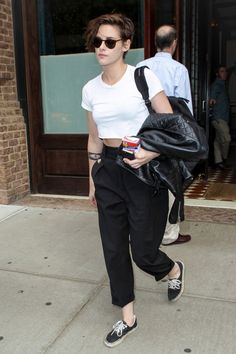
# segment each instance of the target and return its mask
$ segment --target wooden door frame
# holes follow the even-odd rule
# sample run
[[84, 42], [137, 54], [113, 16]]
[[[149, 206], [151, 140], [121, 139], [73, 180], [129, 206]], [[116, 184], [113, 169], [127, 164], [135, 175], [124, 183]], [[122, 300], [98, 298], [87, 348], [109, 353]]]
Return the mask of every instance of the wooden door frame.
[[29, 139], [28, 143], [29, 147], [29, 155], [31, 170], [31, 191], [37, 194], [38, 190], [37, 187], [39, 184], [42, 177], [42, 173], [41, 169], [42, 163], [42, 154], [40, 146], [40, 139], [43, 129], [41, 122], [42, 103], [40, 75], [39, 54], [38, 38], [37, 34], [37, 21], [36, 14], [37, 16], [36, 1], [34, 0], [29, 1], [27, 0], [22, 0], [23, 35], [24, 49], [25, 65], [26, 87], [26, 91], [28, 107], [28, 133]]
[[154, 17], [156, 6], [156, 1], [154, 0], [147, 0], [145, 1], [144, 12], [144, 57], [145, 59], [151, 57], [156, 51], [156, 49], [154, 43], [155, 23], [155, 15]]
[[[47, 190], [53, 190], [53, 186], [57, 181], [62, 187], [54, 192], [57, 193], [62, 193], [66, 186], [68, 178], [61, 176], [55, 177], [47, 176], [43, 170], [45, 163], [44, 148], [64, 149], [73, 150], [80, 150], [85, 153], [87, 142], [87, 134], [63, 134], [63, 147], [61, 141], [62, 134], [44, 134], [42, 111], [43, 113], [42, 104], [40, 72], [40, 53], [39, 49], [37, 7], [36, 0], [22, 0], [23, 33], [24, 43], [25, 65], [26, 83], [26, 87], [28, 107], [28, 115], [29, 149], [30, 153], [29, 155], [31, 170], [31, 191], [34, 193], [47, 193]], [[70, 183], [72, 190], [77, 191], [77, 177], [70, 176]], [[88, 184], [88, 176], [81, 180], [81, 188], [87, 190], [86, 184]], [[44, 187], [46, 181], [47, 188]]]
[[[158, 9], [158, 0], [145, 0], [144, 9], [144, 55], [145, 59], [153, 56], [156, 52], [154, 41], [154, 36], [156, 28], [155, 21], [155, 13]], [[177, 38], [180, 38], [182, 27], [181, 29], [182, 17], [182, 10], [181, 6], [182, 4], [182, 0], [175, 0], [175, 16], [176, 22], [175, 26], [177, 33]], [[175, 54], [175, 59], [179, 61], [181, 60], [181, 56], [182, 50], [181, 41], [179, 41]]]

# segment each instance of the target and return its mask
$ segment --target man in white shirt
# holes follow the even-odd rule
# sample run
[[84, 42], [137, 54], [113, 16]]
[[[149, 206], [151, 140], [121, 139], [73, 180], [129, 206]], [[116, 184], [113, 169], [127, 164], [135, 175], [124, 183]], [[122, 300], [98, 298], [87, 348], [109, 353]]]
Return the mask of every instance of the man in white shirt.
[[[138, 67], [143, 66], [148, 66], [158, 77], [164, 89], [166, 95], [169, 96], [181, 97], [188, 100], [188, 106], [191, 112], [193, 113], [192, 101], [190, 84], [188, 71], [185, 66], [172, 58], [177, 46], [177, 39], [175, 27], [168, 25], [163, 25], [156, 30], [155, 35], [155, 40], [157, 51], [156, 55], [137, 64]], [[180, 227], [179, 223], [175, 224], [170, 224], [168, 220], [167, 223], [165, 233], [162, 243], [164, 245], [169, 245], [185, 243], [191, 240], [191, 236], [180, 234]], [[169, 193], [169, 211], [174, 203], [174, 197], [170, 191]]]

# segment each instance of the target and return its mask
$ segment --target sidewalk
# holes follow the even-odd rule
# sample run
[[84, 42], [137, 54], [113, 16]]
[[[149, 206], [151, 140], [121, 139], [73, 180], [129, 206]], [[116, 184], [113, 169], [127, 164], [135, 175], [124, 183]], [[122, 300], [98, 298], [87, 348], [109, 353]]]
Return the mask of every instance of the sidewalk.
[[179, 354], [183, 353], [202, 354], [234, 354], [236, 345], [235, 333], [236, 323], [236, 296], [235, 259], [236, 241], [235, 224], [226, 224], [195, 221], [186, 221], [182, 224], [181, 231], [193, 235], [190, 243], [162, 248], [173, 258], [184, 260], [186, 267], [185, 293], [177, 303], [169, 303], [167, 299], [167, 282], [163, 281], [158, 283], [135, 267], [136, 291], [136, 311], [139, 328], [120, 345], [112, 349], [106, 348], [103, 344], [103, 336], [119, 318], [120, 310], [111, 305], [109, 288], [102, 253], [97, 223], [97, 212], [90, 210], [76, 210], [18, 206], [0, 206], [0, 354], [104, 354], [108, 353], [151, 354]]

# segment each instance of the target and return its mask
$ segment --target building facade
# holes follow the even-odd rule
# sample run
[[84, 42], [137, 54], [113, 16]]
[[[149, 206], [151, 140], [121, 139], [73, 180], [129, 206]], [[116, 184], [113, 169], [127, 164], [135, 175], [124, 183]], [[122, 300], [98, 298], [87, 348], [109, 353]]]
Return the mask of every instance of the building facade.
[[12, 18], [12, 7], [11, 0], [1, 0], [0, 5], [0, 203], [4, 204], [8, 204], [30, 192], [28, 155], [27, 140], [26, 126], [20, 105], [18, 99], [17, 92], [14, 47], [13, 23]]
[[[208, 91], [214, 64], [223, 61], [230, 66], [234, 65], [236, 36], [236, 4], [232, 5], [233, 1], [212, 0], [206, 3], [199, 0], [131, 0], [124, 1], [112, 0], [108, 2], [104, 0], [0, 0], [0, 204], [9, 204], [29, 193], [58, 194], [83, 196], [88, 194], [88, 169], [86, 148], [87, 140], [87, 132], [85, 116], [80, 106], [81, 96], [81, 86], [100, 71], [92, 53], [86, 53], [82, 35], [88, 20], [102, 13], [116, 11], [125, 13], [135, 21], [136, 32], [132, 50], [128, 53], [127, 62], [134, 65], [145, 57], [149, 57], [155, 54], [154, 37], [155, 28], [162, 24], [173, 24], [177, 29], [179, 43], [175, 58], [186, 65], [190, 75], [195, 115], [200, 125], [204, 126], [210, 138]], [[232, 18], [232, 24], [225, 25], [219, 15], [224, 16], [228, 19]], [[236, 128], [234, 125], [235, 135], [232, 144], [236, 145]], [[207, 171], [208, 162], [202, 168]]]

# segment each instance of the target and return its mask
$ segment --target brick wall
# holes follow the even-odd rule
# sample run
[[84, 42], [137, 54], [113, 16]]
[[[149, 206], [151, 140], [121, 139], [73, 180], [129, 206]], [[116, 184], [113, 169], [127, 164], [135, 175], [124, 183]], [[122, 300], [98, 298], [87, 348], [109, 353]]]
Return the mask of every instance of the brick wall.
[[27, 143], [26, 132], [26, 128], [21, 110], [17, 98], [16, 79], [14, 55], [14, 43], [12, 21], [11, 0], [1, 0], [0, 3], [0, 204], [8, 204], [16, 200], [21, 198], [29, 192], [29, 177]]

